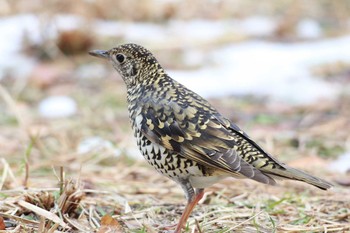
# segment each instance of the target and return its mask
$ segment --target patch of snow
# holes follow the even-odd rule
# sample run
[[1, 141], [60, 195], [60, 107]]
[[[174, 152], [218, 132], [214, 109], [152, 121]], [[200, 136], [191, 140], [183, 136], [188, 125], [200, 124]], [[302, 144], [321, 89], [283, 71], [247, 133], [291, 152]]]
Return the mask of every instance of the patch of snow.
[[66, 14], [61, 14], [63, 15], [58, 15], [53, 18], [51, 23], [53, 24], [48, 26], [54, 26], [52, 33], [56, 33], [58, 32], [54, 30], [72, 30], [86, 26], [86, 22], [87, 23], [85, 19], [79, 16]]
[[[0, 42], [0, 50], [3, 54], [7, 54], [15, 52], [19, 52], [22, 44], [23, 36], [27, 36], [29, 40], [37, 42], [40, 40], [40, 26], [39, 21], [36, 16], [32, 15], [17, 15], [13, 16], [4, 18], [0, 18], [0, 29], [1, 33]], [[4, 58], [4, 56], [0, 57]]]
[[115, 147], [111, 142], [100, 137], [96, 137], [98, 136], [94, 137], [90, 137], [86, 138], [80, 142], [77, 148], [77, 152], [83, 154], [91, 152], [97, 152], [105, 150], [112, 151], [114, 156], [119, 157], [121, 154], [121, 150]]
[[204, 52], [196, 49], [192, 49], [188, 48], [184, 54], [184, 55], [183, 59], [186, 64], [190, 66], [201, 66], [207, 60], [205, 56]]
[[212, 40], [221, 36], [226, 33], [225, 30], [230, 30], [229, 25], [230, 21], [214, 21], [206, 20], [197, 19], [193, 20], [187, 21], [176, 20], [172, 21], [168, 24], [168, 28], [170, 31], [172, 36], [175, 36], [187, 40], [195, 41]]
[[123, 23], [122, 26], [121, 31], [125, 33], [124, 35], [123, 35], [126, 41], [136, 41], [138, 42], [147, 41], [155, 43], [163, 41], [165, 41], [167, 37], [167, 35], [166, 31], [163, 31], [163, 26], [151, 23], [138, 23], [136, 24], [131, 22], [129, 23]]
[[344, 173], [347, 173], [345, 172], [350, 171], [350, 151], [349, 151], [336, 158], [338, 159], [334, 161], [330, 164], [329, 168], [332, 172], [333, 171]]
[[[0, 58], [0, 79], [9, 73], [18, 77], [27, 77], [36, 62], [33, 58], [28, 58], [21, 53], [22, 39], [25, 34], [32, 41], [40, 44], [44, 36], [50, 38], [56, 38], [59, 30], [69, 30], [88, 25], [94, 33], [104, 36], [120, 37], [128, 41], [142, 44], [146, 46], [153, 45], [159, 46], [179, 44], [188, 51], [183, 56], [185, 62], [191, 66], [204, 67], [198, 70], [186, 71], [169, 71], [173, 77], [204, 96], [219, 96], [236, 94], [243, 95], [255, 95], [271, 97], [272, 100], [279, 100], [297, 104], [310, 103], [323, 98], [336, 98], [343, 88], [339, 85], [331, 84], [316, 78], [310, 72], [311, 67], [318, 64], [339, 61], [350, 62], [350, 35], [339, 38], [289, 44], [251, 40], [229, 44], [224, 46], [203, 52], [193, 49], [201, 43], [212, 43], [228, 35], [263, 36], [269, 35], [276, 29], [276, 21], [268, 17], [256, 16], [243, 19], [213, 20], [175, 20], [160, 24], [112, 21], [90, 21], [79, 16], [67, 15], [59, 15], [47, 20], [43, 17], [28, 14], [14, 16], [0, 19], [0, 30], [2, 34], [0, 38], [0, 50], [2, 54]], [[297, 30], [299, 35], [305, 38], [318, 38], [322, 36], [322, 30], [316, 22], [309, 19], [305, 19], [299, 23]], [[87, 70], [83, 67], [76, 72], [82, 77], [89, 77]]]
[[0, 49], [1, 53], [0, 60], [0, 80], [7, 75], [11, 75], [17, 78], [27, 78], [36, 63], [35, 59], [25, 56], [21, 51], [23, 48], [23, 41], [25, 39], [34, 44], [42, 44], [44, 39], [53, 39], [57, 37], [60, 30], [69, 30], [83, 27], [86, 22], [83, 18], [72, 15], [59, 15], [49, 19], [44, 16], [39, 16], [31, 14], [23, 14], [21, 15], [16, 15], [8, 17], [4, 17], [0, 18], [0, 29], [1, 33], [0, 42]]
[[6, 17], [0, 18], [0, 30], [1, 34], [0, 39], [0, 49], [1, 53], [0, 60], [0, 80], [6, 75], [10, 74], [16, 77], [27, 77], [33, 67], [35, 63], [34, 59], [29, 58], [20, 53], [22, 42], [25, 35], [29, 40], [34, 41], [38, 41], [40, 36], [39, 27], [39, 22], [34, 15], [19, 15], [17, 16]]
[[324, 98], [330, 99], [334, 98], [342, 91], [342, 87], [338, 85], [329, 83], [313, 76], [310, 71], [313, 65], [341, 60], [350, 63], [350, 36], [340, 38], [318, 41], [289, 44], [274, 43], [259, 41], [249, 41], [225, 46], [207, 54], [212, 60], [206, 64], [215, 64], [198, 70], [192, 71], [170, 71], [171, 76], [190, 88], [207, 97], [212, 96], [221, 96], [234, 94], [239, 95], [245, 95], [249, 94], [270, 97], [274, 100], [282, 101], [294, 104], [305, 104], [314, 102]]
[[77, 111], [77, 105], [75, 101], [71, 98], [67, 96], [50, 96], [41, 101], [38, 108], [39, 113], [42, 117], [51, 118], [57, 118], [68, 117], [74, 115]]
[[87, 64], [79, 66], [76, 71], [76, 76], [83, 79], [96, 78], [104, 78], [108, 76], [108, 73], [105, 67], [102, 63], [96, 63], [92, 64]]
[[107, 21], [101, 20], [95, 22], [94, 29], [97, 34], [107, 36], [121, 36], [127, 41], [148, 44], [165, 44], [171, 42], [191, 45], [214, 40], [223, 36], [233, 34], [243, 34], [249, 36], [266, 36], [272, 33], [276, 27], [276, 21], [270, 18], [258, 16], [240, 20], [207, 20], [203, 19], [185, 20], [172, 20], [166, 23], [160, 24], [146, 23], [124, 22]]
[[126, 149], [126, 151], [125, 151], [127, 156], [134, 159], [138, 160], [142, 160], [144, 159], [140, 151], [137, 147], [136, 145], [132, 145], [134, 146], [130, 146], [124, 149]]
[[121, 22], [113, 21], [97, 20], [96, 22], [95, 20], [93, 27], [95, 28], [93, 29], [98, 35], [103, 36], [112, 36], [114, 37], [122, 35], [123, 31], [121, 31], [122, 27], [121, 26]]
[[260, 16], [253, 16], [236, 22], [236, 28], [240, 30], [241, 32], [246, 34], [250, 36], [268, 36], [272, 34], [275, 30], [277, 26], [276, 21], [271, 18]]
[[44, 17], [40, 17], [32, 14], [23, 14], [0, 18], [0, 29], [1, 33], [0, 42], [0, 49], [1, 53], [0, 60], [0, 80], [8, 74], [17, 78], [27, 78], [36, 63], [35, 59], [25, 56], [21, 51], [23, 48], [23, 42], [24, 38], [34, 44], [41, 44], [46, 37], [52, 39], [57, 37], [59, 30], [67, 30], [77, 28], [83, 25], [83, 21], [80, 17], [69, 15], [65, 15], [57, 16], [48, 20]]
[[114, 156], [118, 157], [124, 153], [125, 151], [125, 155], [133, 159], [139, 160], [143, 160], [143, 157], [140, 152], [136, 145], [133, 144], [124, 148], [121, 149], [114, 146], [113, 143], [100, 137], [96, 136], [91, 136], [93, 137], [88, 137], [84, 139], [78, 144], [77, 148], [77, 152], [81, 154], [84, 154], [93, 152], [98, 153], [98, 152], [107, 151], [111, 152]]
[[298, 23], [296, 28], [296, 32], [299, 38], [310, 39], [321, 38], [323, 34], [322, 29], [320, 25], [317, 21], [310, 19], [303, 19]]

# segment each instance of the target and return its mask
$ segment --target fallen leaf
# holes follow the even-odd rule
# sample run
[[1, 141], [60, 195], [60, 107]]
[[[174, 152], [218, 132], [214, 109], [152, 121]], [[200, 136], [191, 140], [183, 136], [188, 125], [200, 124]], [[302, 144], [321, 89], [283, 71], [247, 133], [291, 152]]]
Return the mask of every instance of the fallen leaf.
[[6, 227], [4, 221], [3, 217], [0, 216], [0, 230], [5, 230]]
[[101, 226], [98, 232], [99, 233], [122, 233], [123, 231], [123, 229], [121, 225], [118, 221], [114, 219], [109, 215], [104, 215], [101, 220]]

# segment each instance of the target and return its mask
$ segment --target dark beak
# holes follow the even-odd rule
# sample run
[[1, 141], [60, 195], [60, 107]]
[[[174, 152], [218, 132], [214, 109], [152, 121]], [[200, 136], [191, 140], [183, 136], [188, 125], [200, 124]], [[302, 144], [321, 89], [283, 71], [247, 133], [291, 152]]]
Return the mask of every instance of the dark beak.
[[89, 51], [89, 54], [93, 56], [101, 58], [108, 59], [109, 57], [108, 51], [102, 50], [91, 50], [93, 51]]

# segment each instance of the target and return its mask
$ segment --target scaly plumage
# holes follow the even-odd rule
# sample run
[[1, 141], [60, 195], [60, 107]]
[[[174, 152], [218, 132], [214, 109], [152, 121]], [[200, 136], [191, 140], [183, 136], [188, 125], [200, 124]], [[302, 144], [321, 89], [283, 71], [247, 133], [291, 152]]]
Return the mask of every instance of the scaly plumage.
[[181, 185], [185, 193], [188, 203], [175, 232], [180, 232], [192, 210], [203, 195], [203, 189], [223, 178], [231, 176], [242, 178], [249, 178], [265, 184], [275, 184], [275, 177], [303, 181], [325, 190], [331, 187], [330, 183], [301, 171], [290, 167], [278, 161], [266, 152], [236, 125], [217, 112], [206, 100], [176, 81], [169, 77], [153, 55], [147, 49], [135, 44], [125, 44], [107, 51], [97, 50], [89, 52], [91, 55], [108, 59], [119, 73], [127, 86], [127, 96], [129, 115], [139, 149], [147, 161], [158, 171]]

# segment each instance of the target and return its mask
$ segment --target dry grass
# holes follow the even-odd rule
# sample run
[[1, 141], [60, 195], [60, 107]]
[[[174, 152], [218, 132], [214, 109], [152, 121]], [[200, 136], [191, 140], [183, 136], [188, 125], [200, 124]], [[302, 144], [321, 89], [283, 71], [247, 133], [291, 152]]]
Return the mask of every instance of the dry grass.
[[[7, 227], [5, 232], [73, 232], [103, 232], [106, 227], [119, 232], [168, 232], [165, 227], [174, 224], [179, 218], [184, 207], [185, 200], [182, 191], [174, 183], [159, 175], [142, 160], [135, 160], [127, 156], [129, 147], [133, 145], [132, 135], [129, 129], [123, 90], [121, 83], [115, 80], [102, 80], [97, 87], [93, 81], [87, 81], [84, 85], [74, 82], [60, 84], [77, 100], [80, 107], [78, 115], [67, 119], [45, 120], [36, 114], [35, 105], [46, 92], [29, 85], [15, 96], [10, 81], [1, 89], [4, 110], [1, 127], [0, 142], [3, 156], [0, 167], [1, 177], [0, 184], [1, 190], [0, 214], [4, 219]], [[252, 181], [227, 179], [210, 188], [190, 219], [186, 232], [350, 232], [350, 189], [337, 187], [327, 193], [297, 182], [280, 182], [280, 186], [265, 186]], [[346, 146], [339, 142], [345, 142], [350, 125], [348, 120], [342, 120], [348, 114], [347, 99], [318, 106], [286, 108], [264, 106], [259, 100], [213, 99], [212, 104], [219, 106], [221, 111], [249, 130], [255, 138], [265, 139], [265, 146], [274, 154], [284, 154], [289, 156], [281, 159], [329, 180], [334, 180], [338, 175], [324, 172], [330, 157], [335, 156], [334, 148]], [[121, 148], [122, 155], [118, 158], [108, 149], [81, 154], [77, 153], [77, 146], [85, 138], [90, 136], [100, 136], [115, 143], [116, 147]], [[111, 215], [118, 227], [101, 224], [101, 217]], [[237, 116], [228, 109], [233, 109], [246, 115]], [[315, 168], [302, 166], [311, 162], [317, 164]], [[320, 145], [314, 142], [315, 138], [326, 143]], [[323, 154], [325, 158], [315, 157], [314, 153]], [[330, 110], [337, 113], [330, 116]], [[35, 88], [36, 96], [31, 95]], [[325, 132], [336, 132], [331, 135]], [[122, 89], [120, 93], [114, 90]]]

